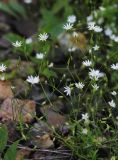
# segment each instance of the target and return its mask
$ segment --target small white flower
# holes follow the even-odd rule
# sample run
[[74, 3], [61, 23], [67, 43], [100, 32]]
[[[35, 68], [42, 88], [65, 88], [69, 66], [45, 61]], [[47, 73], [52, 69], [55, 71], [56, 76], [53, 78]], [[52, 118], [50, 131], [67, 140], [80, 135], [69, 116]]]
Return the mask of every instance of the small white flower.
[[54, 66], [54, 63], [52, 62], [47, 66], [50, 68]]
[[86, 60], [82, 62], [83, 65], [88, 67], [92, 65], [92, 62], [90, 60]]
[[72, 15], [68, 16], [67, 22], [71, 23], [75, 23], [76, 21], [76, 16], [75, 15]]
[[118, 63], [114, 64], [112, 64], [111, 67], [113, 70], [118, 70]]
[[78, 37], [80, 35], [76, 32], [73, 32], [72, 35], [74, 37]]
[[24, 2], [28, 4], [32, 3], [32, 0], [24, 0]]
[[69, 52], [73, 52], [77, 49], [74, 47], [70, 48], [68, 50]]
[[70, 97], [71, 93], [71, 88], [68, 86], [64, 87], [65, 90], [64, 91], [68, 97], [68, 94]]
[[89, 22], [88, 25], [88, 29], [90, 30], [94, 30], [95, 26], [95, 22]]
[[88, 113], [84, 113], [86, 114], [82, 114], [82, 120], [88, 121], [89, 118]]
[[69, 23], [65, 23], [67, 24], [63, 25], [63, 29], [68, 30], [72, 29], [73, 28], [73, 24]]
[[37, 59], [43, 59], [44, 58], [44, 54], [42, 53], [37, 53], [36, 56]]
[[95, 26], [94, 29], [95, 32], [102, 32], [103, 29], [99, 26]]
[[110, 36], [109, 36], [111, 40], [112, 40], [116, 42], [118, 42], [118, 36], [117, 36], [113, 34]]
[[110, 93], [114, 96], [116, 96], [117, 95], [116, 91], [113, 91]]
[[100, 48], [98, 47], [100, 46], [96, 45], [93, 47], [94, 51], [96, 51]]
[[5, 76], [0, 76], [0, 80], [3, 81], [5, 80]]
[[22, 43], [22, 42], [17, 40], [17, 41], [12, 43], [13, 46], [17, 48], [20, 47], [21, 47]]
[[106, 8], [101, 6], [98, 8], [102, 11], [105, 11]]
[[31, 74], [31, 76], [27, 76], [29, 77], [25, 80], [28, 82], [32, 84], [35, 84], [39, 82], [39, 76], [35, 76], [34, 78]]
[[88, 131], [86, 128], [83, 128], [82, 131], [83, 134], [87, 135]]
[[98, 90], [99, 88], [100, 87], [96, 84], [93, 84], [92, 86], [94, 90]]
[[30, 37], [31, 38], [27, 38], [25, 42], [27, 43], [25, 44], [31, 44], [32, 42], [32, 38]]
[[42, 33], [44, 34], [39, 34], [39, 38], [37, 38], [41, 41], [46, 41], [48, 39], [49, 35], [46, 33]]
[[111, 36], [112, 34], [112, 30], [109, 28], [108, 28], [104, 31], [106, 36]]
[[79, 89], [83, 89], [83, 88], [85, 85], [81, 82], [77, 83], [75, 83], [75, 86]]
[[4, 72], [5, 71], [7, 67], [3, 64], [1, 64], [0, 67], [0, 72]]
[[91, 22], [93, 20], [93, 16], [91, 15], [87, 17], [87, 22]]
[[100, 78], [104, 76], [104, 73], [100, 72], [99, 70], [91, 69], [90, 68], [89, 76], [90, 78], [96, 80], [96, 81]]
[[112, 107], [115, 108], [116, 106], [115, 102], [112, 100], [107, 103]]

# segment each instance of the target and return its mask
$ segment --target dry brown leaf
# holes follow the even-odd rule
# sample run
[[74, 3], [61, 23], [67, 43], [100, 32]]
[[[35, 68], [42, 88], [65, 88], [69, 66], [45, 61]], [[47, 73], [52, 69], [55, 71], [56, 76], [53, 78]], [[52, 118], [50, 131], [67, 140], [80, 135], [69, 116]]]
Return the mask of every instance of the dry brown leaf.
[[3, 100], [9, 97], [12, 98], [13, 97], [13, 93], [11, 87], [11, 83], [7, 81], [0, 81], [0, 99]]
[[30, 156], [28, 155], [32, 152], [26, 148], [27, 149], [21, 149], [17, 152], [16, 159], [17, 160], [23, 160], [26, 156]]
[[3, 121], [9, 121], [9, 120], [13, 121], [13, 120], [17, 121], [21, 121], [21, 120], [26, 123], [27, 123], [31, 122], [36, 113], [35, 110], [36, 105], [34, 101], [30, 100], [23, 100], [12, 98], [13, 99], [9, 98], [8, 98], [6, 99], [5, 99], [1, 106], [0, 117], [2, 120]]

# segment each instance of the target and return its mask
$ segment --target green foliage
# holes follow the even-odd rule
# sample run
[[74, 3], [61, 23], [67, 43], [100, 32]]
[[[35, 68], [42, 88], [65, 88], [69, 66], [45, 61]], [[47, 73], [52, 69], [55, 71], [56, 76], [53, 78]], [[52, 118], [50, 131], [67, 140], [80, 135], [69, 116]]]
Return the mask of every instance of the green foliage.
[[0, 125], [0, 152], [2, 152], [6, 146], [8, 137], [8, 132], [6, 126], [2, 125], [1, 127]]
[[53, 77], [57, 78], [57, 74], [53, 71], [47, 68], [45, 68], [42, 72], [42, 74], [48, 78], [48, 79], [52, 77]]
[[8, 149], [5, 154], [4, 159], [5, 160], [16, 160], [16, 156], [17, 150], [18, 141], [17, 141], [13, 143]]
[[0, 2], [0, 10], [16, 18], [20, 18], [20, 16], [24, 18], [26, 18], [26, 10], [25, 9], [21, 4], [14, 0], [10, 0], [9, 2], [5, 4], [6, 3]]

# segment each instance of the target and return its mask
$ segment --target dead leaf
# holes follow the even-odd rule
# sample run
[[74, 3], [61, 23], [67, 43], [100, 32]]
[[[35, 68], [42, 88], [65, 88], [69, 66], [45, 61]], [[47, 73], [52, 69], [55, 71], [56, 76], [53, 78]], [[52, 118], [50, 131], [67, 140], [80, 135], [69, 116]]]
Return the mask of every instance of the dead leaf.
[[13, 93], [11, 87], [11, 83], [7, 81], [0, 81], [0, 99], [3, 100], [9, 97], [10, 98], [14, 97], [13, 96]]
[[22, 160], [26, 157], [30, 155], [29, 154], [32, 152], [26, 148], [24, 149], [25, 148], [21, 149], [18, 151], [16, 156], [16, 160]]
[[23, 100], [12, 98], [13, 99], [9, 98], [8, 98], [6, 99], [5, 99], [1, 106], [0, 117], [2, 120], [3, 121], [10, 121], [8, 120], [14, 121], [12, 120], [17, 121], [22, 121], [26, 123], [27, 123], [31, 122], [33, 118], [36, 114], [35, 109], [36, 105], [34, 101], [30, 100]]

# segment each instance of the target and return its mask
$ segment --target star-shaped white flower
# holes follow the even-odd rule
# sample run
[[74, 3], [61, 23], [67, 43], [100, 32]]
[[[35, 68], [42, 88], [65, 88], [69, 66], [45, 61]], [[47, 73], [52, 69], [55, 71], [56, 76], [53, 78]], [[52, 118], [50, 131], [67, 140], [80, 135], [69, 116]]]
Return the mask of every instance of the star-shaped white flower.
[[92, 86], [95, 91], [99, 89], [99, 86], [97, 84], [93, 84]]
[[64, 87], [65, 90], [64, 91], [68, 97], [69, 96], [71, 95], [71, 88], [68, 86]]
[[83, 89], [83, 88], [85, 85], [81, 82], [77, 83], [75, 83], [75, 86], [79, 89]]
[[31, 74], [31, 76], [27, 76], [29, 77], [25, 80], [28, 82], [32, 84], [40, 83], [39, 82], [39, 76], [34, 76], [34, 78]]
[[115, 102], [112, 100], [107, 103], [113, 108], [117, 107], [116, 106]]
[[17, 41], [12, 43], [13, 46], [17, 48], [20, 47], [21, 47], [22, 43], [22, 42], [17, 40]]
[[118, 70], [118, 63], [114, 64], [112, 64], [111, 67], [113, 70]]
[[70, 23], [75, 23], [76, 21], [76, 16], [75, 15], [72, 15], [68, 16], [67, 22]]
[[104, 73], [100, 72], [99, 70], [91, 69], [90, 68], [89, 76], [90, 78], [96, 80], [96, 81], [100, 78], [104, 76]]
[[92, 62], [90, 60], [86, 60], [82, 62], [83, 65], [87, 67], [91, 66], [92, 64]]
[[37, 53], [36, 56], [37, 59], [43, 59], [44, 58], [44, 54], [42, 53]]
[[86, 114], [82, 114], [82, 120], [88, 121], [89, 118], [88, 113], [84, 113]]
[[65, 23], [67, 24], [63, 25], [63, 29], [67, 30], [71, 30], [73, 28], [73, 24], [69, 23]]
[[116, 91], [112, 91], [111, 93], [114, 97], [115, 95], [116, 97], [117, 93]]
[[48, 39], [49, 35], [46, 33], [42, 33], [44, 34], [39, 34], [39, 38], [37, 38], [41, 41], [46, 41]]
[[96, 45], [93, 47], [94, 51], [96, 51], [100, 48], [98, 47], [100, 46]]
[[7, 67], [3, 64], [1, 64], [0, 67], [0, 72], [4, 72], [5, 71]]

